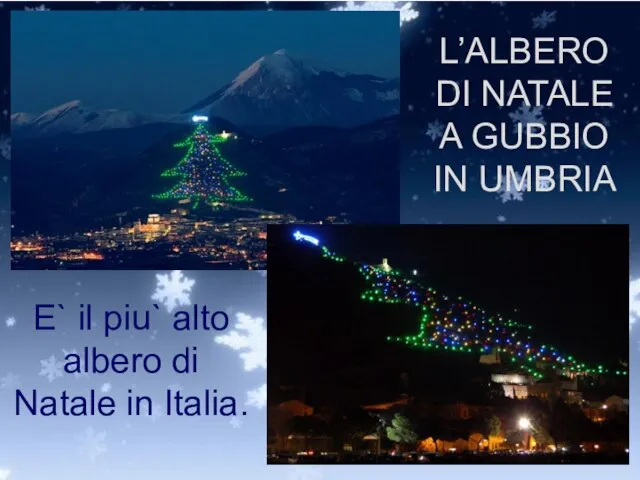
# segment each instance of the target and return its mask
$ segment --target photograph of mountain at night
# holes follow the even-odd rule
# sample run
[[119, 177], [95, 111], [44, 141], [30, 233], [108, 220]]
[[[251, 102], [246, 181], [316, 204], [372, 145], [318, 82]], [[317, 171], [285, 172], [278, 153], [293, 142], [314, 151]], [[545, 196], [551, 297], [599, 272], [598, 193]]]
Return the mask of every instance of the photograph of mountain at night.
[[361, 12], [350, 14], [323, 11], [187, 12], [58, 12], [48, 15], [13, 14], [11, 19], [12, 235], [12, 269], [266, 269], [266, 241], [267, 224], [397, 223], [399, 210], [400, 86], [399, 24], [396, 12]]

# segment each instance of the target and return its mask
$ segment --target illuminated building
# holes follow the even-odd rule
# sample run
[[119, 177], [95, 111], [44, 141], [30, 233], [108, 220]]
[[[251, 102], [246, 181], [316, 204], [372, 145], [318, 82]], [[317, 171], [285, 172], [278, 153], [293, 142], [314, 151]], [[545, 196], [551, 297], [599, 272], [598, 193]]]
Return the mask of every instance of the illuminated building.
[[517, 373], [496, 373], [491, 376], [492, 381], [501, 385], [504, 391], [504, 395], [507, 397], [517, 399], [523, 399], [529, 397], [529, 386], [533, 383], [531, 377]]
[[381, 269], [386, 272], [390, 272], [392, 269], [390, 265], [388, 264], [388, 260], [387, 258], [383, 258], [382, 260], [382, 264], [380, 266]]

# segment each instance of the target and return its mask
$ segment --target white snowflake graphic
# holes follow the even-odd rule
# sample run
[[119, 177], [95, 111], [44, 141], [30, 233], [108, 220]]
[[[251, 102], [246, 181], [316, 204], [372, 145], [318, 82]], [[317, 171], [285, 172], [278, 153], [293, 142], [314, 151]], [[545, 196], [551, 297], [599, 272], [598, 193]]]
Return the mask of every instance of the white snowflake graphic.
[[109, 382], [105, 383], [101, 386], [100, 391], [103, 393], [108, 393], [112, 390], [112, 386], [111, 383], [107, 383]]
[[290, 472], [288, 475], [288, 480], [319, 480], [324, 477], [320, 470], [316, 467], [309, 465], [297, 465], [292, 467]]
[[445, 125], [441, 123], [437, 118], [434, 122], [428, 122], [427, 127], [426, 136], [430, 137], [433, 142], [437, 139], [442, 137], [444, 133]]
[[[522, 178], [521, 173], [515, 172], [515, 181], [508, 181], [505, 175], [503, 175], [500, 189], [498, 191], [498, 198], [504, 203], [511, 201], [524, 201], [523, 195], [526, 187], [526, 183], [522, 184]], [[521, 186], [523, 188], [517, 188]]]
[[10, 372], [0, 379], [0, 389], [10, 389], [18, 387], [20, 383], [19, 376], [15, 374]]
[[266, 368], [266, 328], [264, 319], [260, 318], [254, 318], [249, 315], [239, 312], [236, 316], [235, 330], [225, 335], [220, 335], [215, 337], [215, 342], [219, 344], [225, 345], [236, 351], [241, 351], [240, 356], [244, 363], [244, 367], [245, 371], [251, 371], [257, 368]]
[[41, 369], [39, 375], [47, 378], [49, 382], [53, 382], [54, 380], [63, 376], [63, 371], [64, 363], [60, 361], [53, 355], [47, 359], [40, 361]]
[[536, 16], [532, 18], [533, 29], [546, 29], [548, 26], [556, 21], [556, 15], [557, 11], [545, 11]]
[[163, 303], [169, 313], [179, 306], [183, 306], [190, 305], [190, 294], [191, 290], [195, 284], [195, 280], [190, 279], [184, 276], [182, 272], [178, 270], [174, 270], [169, 274], [156, 274], [157, 283], [155, 291], [151, 298]]
[[8, 317], [5, 322], [6, 326], [9, 328], [15, 326], [16, 322], [16, 321], [15, 317]]
[[107, 452], [107, 448], [105, 442], [107, 436], [106, 432], [97, 432], [91, 427], [89, 427], [77, 438], [80, 445], [80, 450], [93, 462], [101, 455]]
[[640, 317], [640, 278], [630, 281], [630, 296], [629, 294], [630, 301], [629, 312], [630, 310], [629, 323], [629, 329], [631, 330], [632, 326]]
[[538, 189], [546, 190], [552, 186], [551, 180], [542, 178], [538, 180]]
[[11, 141], [10, 137], [6, 137], [2, 136], [1, 138], [0, 136], [0, 159], [5, 159], [3, 160], [9, 161], [11, 157]]
[[516, 111], [508, 114], [514, 124], [514, 133], [517, 133], [520, 124], [537, 123], [543, 125], [547, 125], [542, 115], [543, 106], [539, 106], [533, 107], [525, 105], [524, 101]]
[[158, 419], [164, 415], [164, 411], [160, 402], [153, 401], [152, 398], [152, 403], [150, 407], [151, 411], [149, 409], [149, 405], [147, 405], [147, 402], [141, 402], [139, 410], [139, 416], [146, 417], [152, 421], [152, 422], [156, 422]]
[[419, 200], [419, 195], [415, 194], [413, 195], [412, 196], [412, 201], [414, 201], [414, 202]]
[[267, 387], [265, 383], [263, 385], [253, 390], [247, 391], [247, 398], [246, 405], [255, 407], [261, 409], [265, 407], [267, 399]]
[[503, 223], [507, 221], [507, 219], [506, 217], [502, 215], [498, 215], [497, 217], [497, 221]]
[[351, 1], [347, 1], [344, 6], [337, 7], [330, 9], [333, 11], [398, 11], [400, 15], [400, 26], [401, 26], [419, 17], [419, 12], [414, 7], [412, 2], [371, 1], [357, 2]]
[[261, 276], [265, 278], [267, 277], [267, 270], [260, 270], [258, 271]]
[[9, 480], [11, 474], [11, 470], [7, 468], [1, 467], [0, 468], [0, 480]]
[[41, 5], [33, 7], [24, 7], [24, 10], [27, 11], [47, 11], [51, 10], [44, 5], [45, 4], [41, 4]]
[[233, 417], [230, 421], [231, 426], [235, 429], [239, 428], [242, 426], [243, 422], [237, 417]]

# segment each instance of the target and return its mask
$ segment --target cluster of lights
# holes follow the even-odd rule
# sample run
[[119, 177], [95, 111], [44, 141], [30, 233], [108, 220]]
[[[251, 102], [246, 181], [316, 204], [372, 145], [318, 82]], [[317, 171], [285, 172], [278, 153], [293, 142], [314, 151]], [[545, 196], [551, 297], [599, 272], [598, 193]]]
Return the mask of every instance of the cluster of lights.
[[339, 256], [329, 250], [327, 247], [323, 246], [321, 250], [322, 250], [322, 255], [323, 257], [339, 263], [343, 263], [347, 260], [346, 259], [345, 257]]
[[196, 116], [193, 121], [197, 123], [195, 131], [186, 141], [173, 145], [178, 148], [188, 148], [187, 153], [176, 166], [162, 173], [162, 177], [180, 177], [182, 181], [167, 192], [152, 196], [157, 199], [175, 199], [179, 200], [190, 199], [196, 209], [201, 201], [210, 204], [233, 202], [247, 202], [252, 200], [240, 192], [229, 184], [229, 178], [247, 175], [235, 168], [221, 155], [217, 145], [227, 141], [230, 135], [225, 132], [218, 135], [213, 135], [208, 132], [204, 123], [200, 123], [200, 116], [196, 122]]
[[[414, 281], [417, 271], [413, 271], [411, 276], [406, 276], [399, 270], [391, 268], [385, 258], [381, 265], [359, 264], [358, 269], [370, 286], [360, 295], [364, 301], [410, 305], [420, 310], [420, 321], [418, 334], [400, 337], [388, 337], [388, 340], [419, 348], [479, 354], [488, 354], [497, 351], [535, 378], [543, 378], [542, 369], [551, 368], [575, 375], [582, 374], [600, 375], [611, 374], [625, 376], [629, 373], [624, 370], [609, 370], [600, 365], [593, 367], [579, 361], [572, 356], [561, 354], [556, 347], [546, 344], [540, 345], [535, 343], [529, 334], [533, 327], [498, 315], [490, 315], [483, 309], [460, 297], [453, 299], [441, 294], [431, 288], [426, 288]], [[327, 247], [321, 246], [322, 256], [342, 264], [346, 259], [332, 252]], [[298, 240], [303, 239], [319, 247], [317, 239], [297, 233], [293, 235]]]

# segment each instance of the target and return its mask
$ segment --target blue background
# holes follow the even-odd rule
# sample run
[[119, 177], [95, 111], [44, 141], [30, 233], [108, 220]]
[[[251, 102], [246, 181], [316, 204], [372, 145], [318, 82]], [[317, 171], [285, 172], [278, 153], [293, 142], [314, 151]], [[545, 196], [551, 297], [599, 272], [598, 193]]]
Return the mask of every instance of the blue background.
[[[640, 26], [640, 5], [615, 3], [475, 3], [471, 4], [439, 3], [419, 4], [420, 16], [401, 28], [404, 147], [402, 210], [403, 223], [631, 223], [631, 271], [635, 279], [638, 275], [638, 244], [635, 240], [638, 219], [638, 160], [637, 83], [638, 74], [636, 44]], [[103, 341], [96, 331], [91, 336], [75, 330], [73, 314], [65, 318], [57, 332], [33, 332], [33, 307], [36, 302], [84, 303], [116, 307], [127, 301], [140, 309], [148, 308], [157, 283], [154, 272], [9, 272], [8, 256], [10, 221], [8, 158], [0, 156], [0, 361], [0, 379], [12, 372], [20, 376], [21, 387], [53, 392], [65, 388], [79, 392], [111, 382], [113, 396], [120, 398], [130, 385], [154, 396], [175, 382], [190, 390], [210, 387], [238, 398], [239, 409], [248, 412], [232, 424], [228, 418], [175, 419], [166, 417], [67, 419], [15, 418], [12, 388], [0, 389], [0, 469], [11, 469], [11, 480], [83, 480], [151, 478], [158, 480], [181, 478], [200, 479], [238, 475], [242, 478], [315, 479], [388, 478], [392, 471], [380, 466], [266, 466], [266, 412], [252, 401], [247, 406], [248, 394], [265, 383], [265, 369], [258, 365], [248, 371], [239, 351], [214, 341], [214, 334], [177, 334], [171, 331], [168, 311], [159, 312], [151, 332], [123, 333], [113, 340]], [[446, 112], [436, 111], [434, 96], [439, 35], [513, 35], [603, 35], [614, 49], [604, 76], [615, 77], [616, 109], [606, 114], [612, 121], [609, 151], [579, 158], [574, 151], [572, 161], [609, 162], [619, 187], [619, 193], [577, 194], [524, 194], [524, 201], [502, 203], [496, 196], [480, 192], [461, 194], [433, 194], [433, 164], [439, 161], [436, 145], [425, 133], [430, 122], [448, 120]], [[39, 374], [41, 360], [70, 349], [96, 344], [108, 349], [136, 349], [172, 353], [184, 345], [186, 338], [200, 347], [201, 373], [185, 379], [162, 375], [73, 378], [68, 376], [50, 382]], [[205, 303], [217, 309], [245, 313], [255, 318], [265, 316], [265, 279], [259, 272], [184, 272], [195, 281], [190, 297], [191, 303]], [[634, 466], [526, 466], [483, 466], [399, 467], [406, 479], [446, 475], [497, 477], [516, 475], [522, 480], [574, 476], [589, 480], [607, 476], [618, 479], [635, 478]], [[1, 64], [0, 145], [8, 146], [10, 97], [8, 64], [9, 8], [23, 10], [24, 4], [4, 5], [0, 12], [0, 40], [4, 48]], [[631, 358], [631, 463], [637, 465], [637, 376], [634, 371], [639, 351], [638, 327], [630, 332]], [[214, 8], [279, 9], [327, 9], [342, 3], [286, 4], [257, 2], [243, 5], [216, 4]], [[92, 459], [83, 449], [79, 436], [89, 428], [107, 437], [97, 443], [99, 455]], [[556, 21], [543, 32], [534, 31], [532, 19], [544, 10], [557, 11]], [[211, 8], [203, 4], [144, 3], [144, 9]], [[476, 164], [488, 160], [505, 163], [500, 157], [485, 158], [473, 154], [447, 158]], [[82, 6], [91, 9], [113, 9], [119, 5], [88, 3]], [[80, 4], [45, 4], [52, 9], [78, 9]], [[143, 4], [123, 4], [120, 8], [136, 10]], [[571, 163], [568, 158], [553, 158], [548, 163]], [[524, 79], [530, 75], [526, 70], [512, 73]], [[4, 321], [15, 316], [16, 324], [9, 328]], [[556, 72], [567, 79], [577, 72]], [[529, 158], [513, 157], [517, 161], [534, 163]], [[475, 117], [462, 109], [456, 115]], [[305, 312], [300, 311], [300, 323], [304, 326]], [[483, 73], [467, 71], [468, 78]]]

